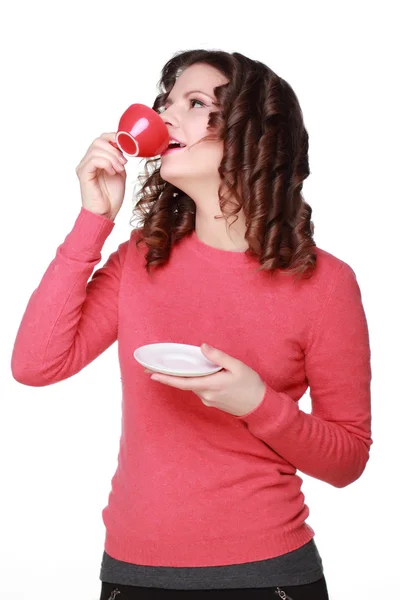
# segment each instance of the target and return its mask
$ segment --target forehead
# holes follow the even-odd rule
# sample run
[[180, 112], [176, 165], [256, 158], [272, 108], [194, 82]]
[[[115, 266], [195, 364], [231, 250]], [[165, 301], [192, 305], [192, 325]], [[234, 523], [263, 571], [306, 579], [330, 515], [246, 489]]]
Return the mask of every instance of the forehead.
[[192, 88], [193, 89], [201, 90], [213, 96], [214, 87], [227, 83], [228, 79], [219, 71], [215, 68], [207, 64], [196, 64], [188, 67], [179, 75], [172, 89], [174, 94], [182, 94]]

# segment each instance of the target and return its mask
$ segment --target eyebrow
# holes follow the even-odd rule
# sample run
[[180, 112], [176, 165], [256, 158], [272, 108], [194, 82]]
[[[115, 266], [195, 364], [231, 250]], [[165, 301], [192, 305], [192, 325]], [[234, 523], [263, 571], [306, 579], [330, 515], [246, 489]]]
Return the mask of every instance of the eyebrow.
[[[194, 90], [187, 92], [184, 94], [184, 98], [186, 98], [190, 96], [191, 94], [195, 93], [199, 93], [208, 96], [214, 103], [214, 98], [208, 94], [200, 90]], [[168, 97], [164, 103], [164, 105], [170, 104], [172, 103], [169, 96]]]

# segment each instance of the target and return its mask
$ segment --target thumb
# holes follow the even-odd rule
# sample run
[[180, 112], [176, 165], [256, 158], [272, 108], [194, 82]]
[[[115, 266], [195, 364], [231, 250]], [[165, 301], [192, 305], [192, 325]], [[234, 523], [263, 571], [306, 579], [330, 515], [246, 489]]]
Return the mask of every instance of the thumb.
[[212, 347], [204, 343], [201, 345], [201, 349], [205, 357], [219, 365], [228, 370], [232, 370], [236, 361], [237, 360], [222, 351]]

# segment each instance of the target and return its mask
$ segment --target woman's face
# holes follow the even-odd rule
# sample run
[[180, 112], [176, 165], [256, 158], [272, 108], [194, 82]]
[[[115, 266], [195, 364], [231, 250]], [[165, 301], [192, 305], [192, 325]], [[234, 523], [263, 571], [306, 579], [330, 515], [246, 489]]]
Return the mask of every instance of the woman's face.
[[229, 81], [216, 69], [206, 64], [195, 64], [185, 69], [177, 79], [165, 103], [165, 109], [160, 115], [166, 124], [171, 138], [174, 138], [186, 146], [161, 155], [161, 167], [160, 174], [163, 179], [190, 194], [190, 184], [195, 182], [204, 184], [207, 179], [219, 181], [218, 169], [223, 155], [223, 141], [205, 141], [195, 145], [200, 139], [213, 132], [207, 128], [210, 112], [216, 110], [214, 88]]

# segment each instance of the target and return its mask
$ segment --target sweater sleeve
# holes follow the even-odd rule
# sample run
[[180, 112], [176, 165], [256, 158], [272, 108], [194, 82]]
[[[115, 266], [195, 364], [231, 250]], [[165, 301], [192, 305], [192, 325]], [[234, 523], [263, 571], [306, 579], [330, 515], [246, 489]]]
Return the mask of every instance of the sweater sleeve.
[[300, 410], [297, 403], [285, 393], [279, 393], [268, 387], [262, 401], [254, 410], [240, 417], [246, 424], [252, 434], [266, 443], [296, 468], [308, 475], [329, 483], [336, 487], [343, 487], [355, 481], [362, 473], [368, 460], [371, 437], [370, 383], [371, 379], [369, 338], [368, 329], [359, 288], [354, 271], [344, 262], [338, 272], [337, 277], [323, 311], [310, 335], [305, 354], [305, 367], [312, 405], [311, 415]]
[[57, 250], [56, 254], [30, 298], [17, 333], [11, 360], [12, 375], [18, 382], [32, 386], [45, 386], [68, 378], [77, 373], [104, 351], [117, 339], [118, 309], [118, 297], [123, 255], [128, 242], [121, 244], [116, 252], [112, 253], [103, 267], [97, 270], [88, 284], [88, 279], [101, 259], [101, 248], [114, 227], [114, 222], [82, 208], [71, 231]]

